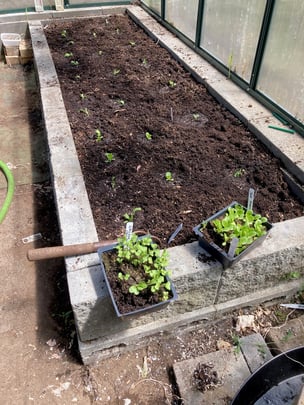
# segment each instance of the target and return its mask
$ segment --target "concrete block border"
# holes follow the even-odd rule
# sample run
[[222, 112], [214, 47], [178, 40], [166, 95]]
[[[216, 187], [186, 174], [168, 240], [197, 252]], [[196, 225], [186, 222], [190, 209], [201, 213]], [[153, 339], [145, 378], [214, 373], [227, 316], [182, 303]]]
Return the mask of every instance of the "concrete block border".
[[[304, 242], [303, 233], [304, 217], [274, 225], [269, 237], [262, 246], [253, 251], [230, 270], [224, 272], [218, 262], [204, 263], [200, 260], [200, 254], [204, 253], [197, 243], [174, 247], [169, 249], [172, 276], [180, 298], [164, 310], [129, 321], [118, 320], [111, 305], [106, 287], [100, 271], [97, 253], [65, 259], [70, 297], [77, 327], [80, 352], [84, 363], [88, 364], [100, 359], [145, 343], [146, 339], [163, 331], [172, 332], [178, 327], [186, 327], [194, 322], [205, 322], [214, 319], [220, 314], [239, 308], [269, 301], [277, 297], [284, 297], [296, 292], [304, 280]], [[63, 245], [86, 242], [97, 242], [97, 234], [77, 155], [56, 72], [43, 30], [43, 25], [38, 21], [29, 21], [29, 29], [33, 46], [35, 64], [39, 81], [42, 107], [49, 149], [51, 170], [58, 216]], [[258, 133], [262, 132], [268, 143], [273, 145], [273, 150], [287, 165], [288, 170], [302, 183], [304, 164], [298, 157], [304, 150], [304, 139], [295, 135], [295, 144], [286, 146], [279, 138], [273, 143], [268, 133], [268, 128], [264, 128], [256, 117], [267, 116], [272, 117], [268, 111], [212, 67], [180, 41], [161, 26], [150, 16], [138, 6], [130, 6], [125, 8], [119, 7], [107, 8], [107, 13], [120, 13], [126, 9], [132, 18], [142, 25], [180, 60], [216, 94], [220, 94], [220, 100]], [[301, 279], [287, 283], [289, 273], [296, 271], [301, 275]], [[65, 14], [70, 19], [76, 15]], [[247, 108], [249, 102], [252, 107]]]

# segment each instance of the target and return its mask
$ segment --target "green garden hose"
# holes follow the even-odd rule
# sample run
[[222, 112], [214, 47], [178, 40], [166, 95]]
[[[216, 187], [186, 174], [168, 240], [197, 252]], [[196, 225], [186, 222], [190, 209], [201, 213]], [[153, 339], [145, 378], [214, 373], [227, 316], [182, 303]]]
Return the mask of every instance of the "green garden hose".
[[12, 173], [8, 167], [4, 162], [0, 160], [0, 168], [3, 172], [7, 180], [7, 192], [5, 200], [2, 207], [1, 206], [0, 215], [0, 224], [1, 224], [5, 217], [12, 201], [13, 196], [14, 192], [15, 183], [14, 180]]

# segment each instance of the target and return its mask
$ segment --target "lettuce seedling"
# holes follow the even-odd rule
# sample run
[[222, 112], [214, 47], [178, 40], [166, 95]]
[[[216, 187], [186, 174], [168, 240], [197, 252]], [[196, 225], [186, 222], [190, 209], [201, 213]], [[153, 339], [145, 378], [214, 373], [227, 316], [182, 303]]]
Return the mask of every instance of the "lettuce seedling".
[[238, 255], [250, 245], [258, 238], [266, 233], [267, 229], [265, 225], [267, 218], [263, 217], [259, 214], [254, 214], [252, 210], [247, 210], [239, 204], [232, 207], [229, 207], [224, 217], [220, 219], [216, 219], [210, 222], [214, 231], [222, 237], [223, 241], [222, 246], [226, 246], [230, 244], [234, 238], [238, 238], [238, 244], [234, 255]]
[[118, 264], [126, 264], [143, 270], [143, 276], [141, 277], [141, 272], [139, 271], [135, 274], [127, 272], [123, 273], [122, 271], [118, 273], [118, 278], [122, 281], [128, 282], [129, 286], [129, 292], [132, 294], [137, 295], [146, 290], [152, 293], [160, 293], [162, 301], [168, 300], [171, 287], [171, 283], [165, 278], [169, 275], [169, 271], [165, 268], [168, 264], [169, 258], [167, 250], [161, 251], [156, 243], [155, 244], [150, 236], [139, 238], [134, 232], [129, 240], [125, 235], [118, 239], [118, 244], [116, 245], [117, 255], [117, 259], [116, 260]]

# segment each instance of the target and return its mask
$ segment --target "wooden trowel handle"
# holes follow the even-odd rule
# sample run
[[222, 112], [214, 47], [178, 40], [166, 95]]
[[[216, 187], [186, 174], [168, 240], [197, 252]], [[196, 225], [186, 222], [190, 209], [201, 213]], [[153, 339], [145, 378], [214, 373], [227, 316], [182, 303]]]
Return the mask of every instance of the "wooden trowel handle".
[[108, 241], [103, 241], [91, 243], [87, 243], [71, 245], [48, 247], [28, 250], [27, 255], [28, 260], [35, 261], [55, 258], [71, 256], [74, 256], [91, 253], [95, 253], [98, 248], [110, 245], [116, 243], [116, 240], [110, 240]]

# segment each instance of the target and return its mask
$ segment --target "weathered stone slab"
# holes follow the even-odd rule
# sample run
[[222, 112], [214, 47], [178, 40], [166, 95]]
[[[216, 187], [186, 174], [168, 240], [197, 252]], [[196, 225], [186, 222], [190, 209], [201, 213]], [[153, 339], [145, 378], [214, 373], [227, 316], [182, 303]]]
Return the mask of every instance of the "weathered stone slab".
[[[304, 315], [303, 315], [295, 319], [292, 319], [282, 325], [278, 327], [274, 327], [270, 328], [266, 338], [268, 345], [273, 352], [277, 354], [284, 352], [291, 349], [303, 346], [304, 342]], [[292, 311], [292, 309], [289, 310]]]
[[[194, 359], [187, 360], [174, 364], [173, 367], [180, 394], [185, 404], [198, 405], [225, 405], [230, 402], [238, 391], [245, 379], [249, 377], [250, 371], [242, 354], [235, 351], [234, 348], [225, 350], [221, 350], [204, 355]], [[199, 363], [209, 365], [213, 368], [210, 370], [217, 372], [220, 383], [211, 389], [204, 392], [199, 391], [193, 386], [192, 381], [193, 374], [195, 369]]]
[[261, 334], [257, 333], [240, 338], [240, 349], [242, 353], [250, 371], [252, 373], [265, 363], [265, 362], [269, 360], [273, 357], [264, 339]]

